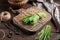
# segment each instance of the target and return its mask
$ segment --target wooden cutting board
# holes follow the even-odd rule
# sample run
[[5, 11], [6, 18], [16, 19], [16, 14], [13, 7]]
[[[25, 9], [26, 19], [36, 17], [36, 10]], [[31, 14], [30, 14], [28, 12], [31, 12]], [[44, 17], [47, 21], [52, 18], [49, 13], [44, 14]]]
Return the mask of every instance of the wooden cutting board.
[[[13, 18], [13, 23], [15, 24], [20, 28], [26, 31], [33, 32], [35, 32], [42, 29], [43, 28], [43, 24], [44, 25], [51, 19], [51, 15], [43, 9], [41, 8], [34, 7], [30, 7], [26, 9], [23, 8], [19, 9], [19, 13], [21, 13]], [[41, 12], [45, 12], [46, 16], [46, 17], [39, 20], [36, 24], [32, 25], [25, 25], [22, 23], [22, 19], [23, 19], [25, 15], [30, 14], [37, 14]]]

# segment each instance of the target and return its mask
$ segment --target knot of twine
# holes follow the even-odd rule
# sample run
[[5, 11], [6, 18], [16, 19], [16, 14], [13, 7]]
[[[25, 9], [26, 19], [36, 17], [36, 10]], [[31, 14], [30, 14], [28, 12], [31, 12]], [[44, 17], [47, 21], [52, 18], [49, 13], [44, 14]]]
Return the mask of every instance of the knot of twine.
[[3, 21], [8, 21], [11, 17], [10, 13], [6, 11], [4, 12], [2, 12], [0, 16], [0, 20]]

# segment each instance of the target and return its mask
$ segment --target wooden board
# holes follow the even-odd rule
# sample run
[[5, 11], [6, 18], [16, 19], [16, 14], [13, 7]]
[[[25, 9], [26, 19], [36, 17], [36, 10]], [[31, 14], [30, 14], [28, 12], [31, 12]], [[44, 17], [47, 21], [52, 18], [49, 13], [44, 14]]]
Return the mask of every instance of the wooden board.
[[[26, 9], [23, 9], [23, 8], [19, 10], [19, 12], [20, 14], [14, 17], [13, 20], [14, 24], [15, 24], [20, 28], [24, 29], [24, 30], [32, 32], [36, 32], [36, 31], [41, 29], [42, 27], [43, 29], [43, 25], [44, 25], [51, 19], [51, 15], [43, 9], [41, 8], [34, 7], [30, 7]], [[30, 14], [37, 14], [41, 12], [45, 12], [46, 13], [46, 17], [39, 20], [36, 24], [32, 25], [25, 25], [22, 23], [22, 19], [23, 19], [25, 15]]]

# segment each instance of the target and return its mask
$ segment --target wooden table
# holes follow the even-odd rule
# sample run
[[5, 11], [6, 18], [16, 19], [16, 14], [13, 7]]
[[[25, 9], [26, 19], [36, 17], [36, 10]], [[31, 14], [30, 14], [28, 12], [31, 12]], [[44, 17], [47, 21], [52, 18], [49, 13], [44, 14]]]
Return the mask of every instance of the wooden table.
[[[30, 35], [24, 34], [20, 29], [20, 35], [16, 35], [14, 32], [11, 38], [9, 38], [6, 36], [4, 40], [35, 40], [35, 39], [37, 35], [37, 33], [33, 34], [34, 35]], [[48, 24], [52, 26], [52, 33], [51, 40], [56, 40], [56, 39], [58, 35], [58, 33], [55, 33], [56, 31], [54, 26], [51, 21], [48, 23]], [[5, 30], [6, 33], [9, 33], [9, 29], [5, 28], [7, 27], [5, 26], [4, 25], [0, 23], [0, 29], [1, 29]], [[47, 25], [47, 24], [46, 23], [46, 25]]]

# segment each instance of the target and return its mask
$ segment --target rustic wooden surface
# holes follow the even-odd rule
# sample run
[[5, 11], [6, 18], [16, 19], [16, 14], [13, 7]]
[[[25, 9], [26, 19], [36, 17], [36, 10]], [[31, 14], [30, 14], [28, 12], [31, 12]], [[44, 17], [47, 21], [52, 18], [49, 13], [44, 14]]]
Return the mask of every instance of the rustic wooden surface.
[[[9, 39], [6, 35], [5, 39], [2, 40], [35, 40], [35, 38], [37, 35], [37, 33], [36, 33], [33, 35], [28, 35], [24, 34], [20, 29], [20, 35], [17, 35], [13, 33], [13, 36], [10, 38]], [[52, 35], [51, 40], [58, 40], [59, 37], [60, 39], [60, 34], [59, 33], [55, 33], [56, 31], [55, 27], [52, 21], [51, 21], [47, 24], [50, 24], [52, 27]], [[7, 0], [0, 0], [0, 12], [7, 10], [8, 10], [9, 7], [5, 5], [9, 5], [8, 4], [4, 2]], [[9, 33], [9, 29], [0, 22], [0, 29], [6, 30], [4, 31], [7, 33]], [[57, 1], [58, 3], [60, 2], [58, 1]], [[2, 6], [2, 4], [3, 4], [3, 5]]]
[[[49, 20], [50, 22], [51, 16], [51, 15], [43, 9], [41, 7], [40, 9], [36, 7], [32, 7], [25, 9], [20, 9], [19, 12], [21, 13], [13, 18], [13, 22], [17, 25], [18, 25], [19, 28], [22, 28], [28, 31], [33, 32], [37, 32], [35, 31], [40, 30], [44, 27], [42, 26], [45, 25]], [[46, 13], [46, 17], [39, 20], [36, 24], [31, 26], [32, 25], [24, 25], [22, 22], [23, 17], [28, 14], [38, 14], [40, 12], [45, 12]]]

